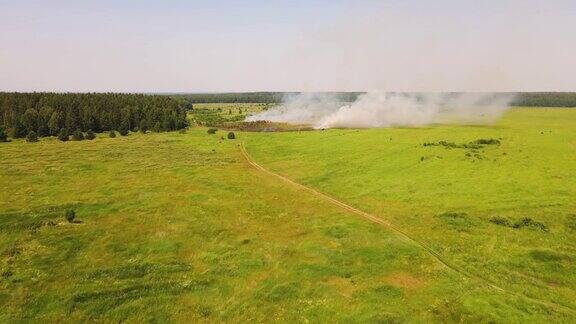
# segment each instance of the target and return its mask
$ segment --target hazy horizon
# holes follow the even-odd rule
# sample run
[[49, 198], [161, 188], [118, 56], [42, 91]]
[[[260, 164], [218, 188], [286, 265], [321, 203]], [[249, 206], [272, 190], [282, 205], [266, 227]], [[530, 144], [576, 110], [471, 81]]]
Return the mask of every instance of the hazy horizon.
[[108, 0], [91, 3], [69, 1], [0, 1], [0, 91], [116, 92], [163, 93], [253, 92], [268, 91], [282, 92], [359, 91], [437, 92], [448, 91], [481, 92], [552, 91], [576, 91], [576, 76], [569, 71], [576, 65], [576, 45], [572, 39], [576, 27], [576, 4], [571, 1], [484, 1], [480, 4], [472, 1], [277, 1], [224, 1], [116, 2]]

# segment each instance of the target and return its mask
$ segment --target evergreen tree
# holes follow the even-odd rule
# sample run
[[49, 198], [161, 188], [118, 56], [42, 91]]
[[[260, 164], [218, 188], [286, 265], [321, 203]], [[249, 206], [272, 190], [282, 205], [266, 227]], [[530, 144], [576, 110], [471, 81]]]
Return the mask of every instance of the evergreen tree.
[[76, 141], [80, 141], [85, 139], [83, 134], [81, 130], [78, 129], [74, 131], [72, 136], [72, 140]]
[[139, 125], [139, 131], [144, 134], [147, 132], [148, 128], [147, 121], [145, 119], [141, 119]]
[[67, 141], [69, 140], [69, 136], [68, 133], [65, 128], [62, 128], [58, 134], [58, 139], [62, 141]]
[[51, 116], [48, 122], [48, 127], [50, 134], [50, 135], [54, 135], [58, 134], [59, 130], [61, 130], [63, 125], [62, 124], [62, 120], [60, 112], [56, 111], [54, 111], [51, 115]]
[[84, 137], [88, 140], [92, 140], [95, 139], [95, 134], [90, 128], [87, 132], [86, 136]]
[[31, 131], [27, 134], [26, 139], [26, 141], [29, 142], [36, 142], [38, 141], [38, 137], [36, 132], [35, 131]]
[[0, 126], [0, 142], [7, 142], [7, 134], [2, 126]]
[[37, 129], [38, 121], [38, 113], [36, 109], [32, 108], [28, 108], [24, 113], [22, 117], [22, 124], [24, 127], [27, 133], [34, 131], [34, 133]]
[[26, 133], [26, 129], [23, 125], [19, 119], [15, 119], [12, 123], [12, 127], [9, 132], [10, 136], [13, 138], [19, 138], [24, 137], [24, 136]]
[[39, 117], [38, 128], [38, 135], [42, 137], [42, 136], [46, 136], [50, 135], [49, 125], [49, 121], [54, 110], [50, 107], [43, 107], [39, 110], [38, 119]]

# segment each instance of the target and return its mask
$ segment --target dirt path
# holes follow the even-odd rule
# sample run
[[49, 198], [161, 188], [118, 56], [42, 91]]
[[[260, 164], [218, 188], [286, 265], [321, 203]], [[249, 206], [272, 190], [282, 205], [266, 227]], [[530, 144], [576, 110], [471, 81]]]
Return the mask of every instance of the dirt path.
[[551, 308], [563, 311], [576, 316], [576, 310], [569, 307], [530, 297], [503, 288], [495, 284], [489, 279], [482, 276], [471, 273], [450, 263], [439, 254], [425, 244], [415, 239], [391, 223], [380, 218], [351, 206], [326, 194], [301, 184], [282, 175], [270, 171], [254, 161], [245, 149], [244, 143], [240, 143], [240, 148], [243, 156], [249, 165], [264, 173], [284, 181], [298, 188], [306, 191], [318, 197], [322, 198], [343, 209], [359, 216], [374, 223], [384, 226], [402, 237], [425, 250], [438, 262], [442, 264], [447, 268], [487, 286], [499, 292], [523, 298], [538, 304]]

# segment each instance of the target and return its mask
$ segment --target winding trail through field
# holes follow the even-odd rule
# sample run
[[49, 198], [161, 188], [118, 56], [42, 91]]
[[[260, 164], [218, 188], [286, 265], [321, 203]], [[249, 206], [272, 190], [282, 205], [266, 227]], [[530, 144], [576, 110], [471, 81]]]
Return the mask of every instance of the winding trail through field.
[[266, 174], [277, 178], [286, 182], [300, 189], [307, 191], [316, 196], [328, 201], [344, 210], [355, 214], [371, 222], [384, 226], [407, 240], [423, 249], [437, 261], [447, 268], [460, 274], [467, 278], [475, 280], [499, 292], [526, 299], [533, 302], [550, 308], [562, 310], [565, 312], [576, 316], [576, 310], [570, 307], [527, 296], [526, 295], [505, 289], [497, 285], [489, 279], [479, 275], [469, 272], [450, 263], [438, 253], [422, 242], [412, 237], [402, 230], [393, 224], [385, 220], [349, 205], [326, 194], [304, 185], [282, 175], [271, 171], [265, 168], [253, 160], [247, 151], [243, 142], [239, 146], [243, 156], [249, 165]]

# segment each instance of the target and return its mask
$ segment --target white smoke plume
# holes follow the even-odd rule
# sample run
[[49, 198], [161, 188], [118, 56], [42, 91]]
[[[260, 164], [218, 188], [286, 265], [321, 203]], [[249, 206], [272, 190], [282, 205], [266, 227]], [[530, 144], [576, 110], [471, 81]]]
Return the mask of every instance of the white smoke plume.
[[369, 128], [392, 127], [413, 127], [431, 124], [442, 123], [485, 124], [492, 123], [506, 111], [514, 96], [505, 94], [471, 93], [445, 93], [415, 94], [376, 92], [370, 92], [360, 95], [354, 103], [345, 103], [339, 102], [337, 96], [323, 93], [305, 93], [285, 98], [283, 104], [257, 114], [247, 117], [246, 121], [255, 121], [264, 120], [274, 122], [280, 122], [311, 125], [315, 128]]

